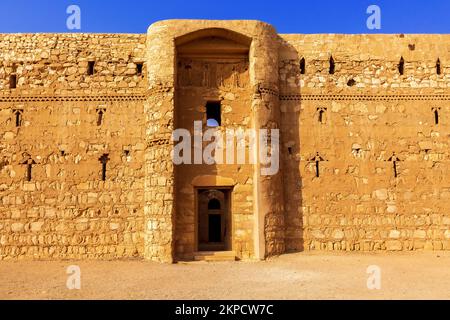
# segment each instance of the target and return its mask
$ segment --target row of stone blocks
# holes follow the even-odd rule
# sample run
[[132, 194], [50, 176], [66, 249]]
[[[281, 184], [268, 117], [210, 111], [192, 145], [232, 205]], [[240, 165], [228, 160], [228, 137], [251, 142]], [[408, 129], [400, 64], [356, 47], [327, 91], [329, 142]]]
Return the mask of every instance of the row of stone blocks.
[[305, 242], [305, 248], [308, 250], [317, 250], [340, 251], [400, 251], [423, 250], [450, 250], [450, 240], [390, 240], [382, 241], [384, 240], [366, 241], [328, 241], [324, 242], [315, 240]]
[[104, 246], [24, 246], [0, 246], [0, 260], [15, 259], [101, 259], [105, 260], [109, 259], [132, 258], [143, 257], [143, 244], [139, 246], [112, 245]]

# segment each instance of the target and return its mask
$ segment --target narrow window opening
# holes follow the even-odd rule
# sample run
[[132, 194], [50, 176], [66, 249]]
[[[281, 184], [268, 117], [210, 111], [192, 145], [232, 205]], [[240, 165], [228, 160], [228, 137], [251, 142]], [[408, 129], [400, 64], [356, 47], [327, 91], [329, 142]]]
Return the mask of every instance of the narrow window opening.
[[22, 118], [23, 110], [21, 109], [17, 109], [13, 110], [13, 111], [15, 118], [15, 125], [16, 127], [20, 127], [22, 124]]
[[398, 70], [401, 76], [402, 75], [404, 74], [404, 60], [402, 56], [398, 65]]
[[105, 181], [106, 179], [107, 162], [110, 160], [108, 156], [108, 154], [103, 154], [99, 159], [102, 165], [102, 181]]
[[393, 169], [394, 177], [397, 178], [399, 174], [398, 169], [398, 165], [396, 164], [400, 161], [398, 157], [397, 157], [395, 153], [393, 153], [393, 155], [387, 160], [390, 161], [393, 163]]
[[315, 175], [318, 179], [320, 176], [320, 162], [324, 161], [324, 160], [320, 155], [318, 151], [315, 156], [310, 160], [315, 162]]
[[318, 116], [318, 122], [322, 124], [326, 123], [325, 122], [325, 111], [328, 109], [324, 108], [320, 107], [321, 108], [317, 108]]
[[32, 180], [32, 166], [37, 163], [31, 158], [31, 157], [29, 154], [25, 153], [24, 155], [26, 160], [21, 164], [23, 164], [27, 166], [26, 171], [26, 177], [25, 177], [28, 182]]
[[96, 109], [97, 115], [97, 126], [101, 126], [103, 123], [104, 119], [104, 115], [106, 111], [106, 109], [104, 108], [98, 108]]
[[124, 150], [124, 154], [127, 158], [130, 154], [130, 150]]
[[441, 66], [440, 59], [438, 59], [436, 63], [436, 73], [439, 75], [441, 75]]
[[329, 74], [334, 74], [335, 72], [335, 63], [333, 58], [331, 55], [329, 62]]
[[207, 124], [208, 127], [217, 127], [221, 125], [221, 103], [219, 102], [208, 102], [206, 106], [206, 110]]
[[10, 74], [9, 85], [10, 89], [14, 89], [17, 88], [17, 75], [13, 74], [11, 76]]
[[27, 181], [31, 181], [32, 177], [32, 164], [28, 163], [27, 166], [27, 175], [26, 177]]
[[432, 110], [433, 112], [435, 125], [438, 125], [439, 123], [439, 109], [441, 108], [433, 108]]
[[143, 63], [136, 63], [136, 72], [138, 76], [141, 76], [143, 71]]
[[60, 152], [61, 156], [65, 156], [66, 154], [65, 150], [61, 150]]
[[288, 147], [288, 151], [289, 155], [292, 155], [293, 152], [292, 147]]
[[316, 168], [316, 177], [320, 177], [320, 170], [319, 172], [320, 168], [319, 161], [316, 160], [315, 164]]
[[94, 75], [95, 69], [95, 61], [89, 61], [88, 64], [88, 75]]
[[347, 85], [349, 86], [353, 86], [357, 83], [356, 82], [353, 78], [349, 80], [348, 79]]
[[324, 121], [323, 116], [324, 112], [325, 111], [321, 110], [319, 112], [319, 122], [322, 123], [323, 123], [323, 119]]
[[304, 58], [303, 57], [300, 61], [300, 74], [305, 74], [306, 70], [306, 63]]
[[97, 124], [99, 126], [102, 124], [103, 120], [103, 112], [101, 109], [98, 113]]

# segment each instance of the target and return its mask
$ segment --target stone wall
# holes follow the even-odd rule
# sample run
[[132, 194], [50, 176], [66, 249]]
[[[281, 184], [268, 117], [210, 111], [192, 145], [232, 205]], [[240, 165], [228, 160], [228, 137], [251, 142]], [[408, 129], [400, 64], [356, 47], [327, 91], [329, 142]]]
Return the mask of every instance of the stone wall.
[[[5, 34], [0, 36], [0, 90], [3, 95], [26, 94], [34, 94], [43, 95], [47, 93], [51, 95], [69, 94], [76, 90], [78, 94], [94, 95], [103, 94], [133, 94], [138, 89], [146, 88], [144, 79], [145, 69], [138, 75], [137, 64], [145, 62], [145, 35], [83, 34]], [[9, 92], [9, 81], [11, 75], [16, 75], [17, 89]], [[89, 76], [88, 71], [89, 62], [94, 62], [94, 74]]]
[[[286, 171], [285, 180], [287, 229], [286, 234], [287, 250], [379, 250], [450, 249], [450, 216], [448, 202], [450, 182], [447, 173], [449, 169], [448, 135], [449, 125], [448, 89], [450, 85], [449, 66], [448, 68], [450, 38], [441, 35], [282, 35], [283, 56], [280, 66], [280, 80], [283, 92], [280, 98], [282, 103], [284, 151]], [[331, 55], [335, 64], [335, 74], [329, 73]], [[301, 74], [299, 61], [305, 58], [305, 73]], [[403, 56], [404, 72], [400, 75], [399, 64]], [[315, 160], [320, 160], [318, 178]], [[440, 62], [440, 75], [436, 65], [438, 58]]]
[[[443, 35], [278, 35], [270, 25], [255, 21], [218, 21], [170, 20], [152, 24], [147, 35], [43, 34], [0, 35], [0, 258], [112, 258], [137, 257], [166, 262], [191, 258], [196, 248], [195, 187], [232, 187], [231, 202], [233, 218], [232, 249], [243, 259], [263, 258], [288, 251], [311, 250], [381, 250], [450, 249], [450, 189], [448, 144], [450, 85], [450, 37]], [[193, 120], [204, 120], [204, 103], [210, 99], [223, 101], [223, 128], [238, 126], [281, 130], [281, 166], [279, 175], [264, 177], [259, 174], [260, 165], [183, 166], [174, 168], [171, 158], [173, 129], [181, 127], [191, 130]], [[249, 68], [238, 76], [244, 85], [227, 85], [236, 81], [236, 73], [230, 73], [222, 86], [211, 86], [213, 74], [205, 80], [203, 70], [191, 84], [178, 69], [186, 57], [177, 57], [177, 45], [191, 43], [190, 52], [210, 36], [238, 43], [249, 48], [244, 62]]]
[[[135, 65], [144, 61], [145, 36], [135, 35], [1, 35], [0, 40], [0, 160], [0, 258], [102, 258], [141, 257], [144, 249], [143, 230], [143, 201], [145, 134], [143, 89], [146, 81]], [[107, 154], [105, 180], [103, 182], [101, 157]], [[9, 88], [11, 73], [17, 77], [17, 88]], [[95, 61], [94, 74], [88, 75], [88, 61]]]

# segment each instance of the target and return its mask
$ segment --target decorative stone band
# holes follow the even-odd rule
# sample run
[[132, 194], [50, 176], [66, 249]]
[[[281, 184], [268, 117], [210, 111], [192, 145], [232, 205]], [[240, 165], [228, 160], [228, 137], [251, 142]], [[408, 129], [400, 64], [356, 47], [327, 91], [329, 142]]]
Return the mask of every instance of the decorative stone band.
[[41, 102], [64, 101], [146, 101], [146, 95], [103, 95], [101, 96], [0, 96], [0, 102]]
[[149, 141], [147, 145], [148, 145], [149, 148], [157, 146], [165, 145], [169, 145], [171, 142], [171, 140], [170, 139], [160, 138], [158, 139], [154, 139]]
[[[432, 95], [428, 94], [420, 95], [344, 95], [310, 94], [280, 94], [275, 90], [268, 88], [259, 88], [259, 93], [268, 94], [278, 96], [281, 101], [301, 101], [299, 100], [310, 101], [339, 100], [352, 101], [362, 100], [369, 101], [374, 101], [411, 100], [416, 101], [420, 100], [424, 101], [431, 100], [441, 100], [450, 101], [450, 95], [440, 94]], [[143, 95], [113, 95], [91, 96], [0, 96], [0, 102], [41, 102], [64, 101], [145, 101], [148, 96], [141, 94]], [[169, 91], [173, 88], [165, 87], [158, 88], [160, 89], [154, 88], [149, 93], [160, 93]]]
[[267, 94], [279, 97], [279, 93], [277, 88], [272, 88], [269, 86], [264, 84], [258, 83], [254, 88], [254, 94]]
[[152, 86], [146, 92], [148, 96], [150, 96], [161, 93], [165, 93], [169, 92], [174, 89], [174, 87], [170, 85], [167, 85], [160, 84]]
[[371, 101], [410, 101], [415, 101], [420, 100], [424, 101], [431, 100], [450, 100], [450, 95], [440, 94], [434, 94], [412, 95], [405, 94], [403, 95], [394, 95], [396, 94], [388, 95], [338, 95], [316, 94], [292, 94], [284, 95], [282, 94], [278, 97], [283, 101], [321, 101], [328, 100], [330, 101], [335, 100], [356, 101], [360, 100]]

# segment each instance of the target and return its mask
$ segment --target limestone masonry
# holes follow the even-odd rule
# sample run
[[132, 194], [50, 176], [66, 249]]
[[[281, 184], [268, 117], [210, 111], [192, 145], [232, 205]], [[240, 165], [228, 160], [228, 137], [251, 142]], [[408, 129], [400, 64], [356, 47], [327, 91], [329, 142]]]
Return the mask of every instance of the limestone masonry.
[[[0, 259], [113, 259], [135, 257], [164, 262], [198, 259], [205, 255], [218, 256], [228, 253], [240, 259], [262, 259], [287, 252], [307, 250], [450, 250], [450, 35], [281, 35], [266, 23], [255, 21], [168, 20], [150, 25], [147, 35], [113, 34], [2, 34], [0, 41]], [[213, 118], [222, 132], [229, 128], [280, 129], [280, 169], [276, 175], [260, 175], [260, 164], [173, 164], [171, 155], [174, 145], [172, 134], [177, 127], [193, 131], [195, 120], [206, 125]]]

